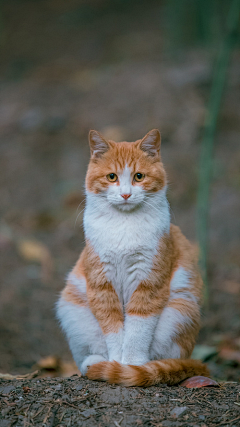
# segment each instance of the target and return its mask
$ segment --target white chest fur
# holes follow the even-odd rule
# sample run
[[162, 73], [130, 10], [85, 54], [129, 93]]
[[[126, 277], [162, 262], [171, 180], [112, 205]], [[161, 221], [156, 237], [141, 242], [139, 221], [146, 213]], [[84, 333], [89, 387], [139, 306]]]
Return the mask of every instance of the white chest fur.
[[101, 261], [104, 265], [107, 279], [112, 283], [122, 303], [126, 304], [130, 297], [141, 281], [147, 278], [151, 270], [154, 257], [157, 251], [159, 240], [164, 233], [169, 231], [170, 220], [168, 204], [164, 189], [151, 198], [151, 204], [145, 204], [131, 212], [123, 212], [109, 205], [106, 199], [101, 196], [90, 193], [87, 194], [87, 202], [84, 217], [84, 227], [86, 239], [89, 240], [95, 251], [99, 256]]

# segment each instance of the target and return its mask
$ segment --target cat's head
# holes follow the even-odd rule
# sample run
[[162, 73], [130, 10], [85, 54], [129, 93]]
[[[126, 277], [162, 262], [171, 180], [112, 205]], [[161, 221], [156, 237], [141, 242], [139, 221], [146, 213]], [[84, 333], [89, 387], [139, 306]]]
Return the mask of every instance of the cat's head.
[[112, 205], [121, 210], [131, 210], [143, 203], [146, 198], [159, 192], [166, 184], [166, 174], [160, 158], [160, 146], [161, 140], [159, 131], [153, 128], [143, 139], [132, 142], [115, 142], [111, 140], [107, 141], [98, 131], [91, 130], [89, 134], [89, 141], [91, 152], [91, 157], [86, 176], [86, 191], [102, 195]]

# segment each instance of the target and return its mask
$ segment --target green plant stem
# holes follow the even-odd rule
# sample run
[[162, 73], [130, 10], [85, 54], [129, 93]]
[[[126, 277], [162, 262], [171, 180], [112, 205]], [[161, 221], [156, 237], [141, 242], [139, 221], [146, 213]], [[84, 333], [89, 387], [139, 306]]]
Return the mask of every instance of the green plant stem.
[[209, 100], [209, 104], [207, 110], [204, 127], [204, 133], [202, 141], [200, 160], [199, 183], [197, 206], [197, 235], [200, 248], [200, 266], [205, 286], [205, 301], [208, 301], [207, 270], [208, 238], [209, 191], [211, 178], [213, 151], [214, 135], [215, 137], [218, 116], [225, 84], [230, 55], [235, 43], [239, 20], [240, 4], [240, 0], [232, 0], [227, 18], [227, 29], [226, 34], [219, 52]]

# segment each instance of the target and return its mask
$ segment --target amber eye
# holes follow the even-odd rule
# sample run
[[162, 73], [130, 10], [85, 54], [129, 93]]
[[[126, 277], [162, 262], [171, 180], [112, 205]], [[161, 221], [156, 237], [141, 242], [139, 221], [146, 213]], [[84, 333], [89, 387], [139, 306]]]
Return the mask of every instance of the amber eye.
[[108, 181], [112, 182], [116, 182], [118, 178], [116, 174], [115, 173], [111, 173], [107, 175], [107, 177]]
[[144, 180], [142, 179], [144, 179], [145, 175], [141, 173], [137, 173], [134, 175], [134, 179], [136, 182], [140, 182]]

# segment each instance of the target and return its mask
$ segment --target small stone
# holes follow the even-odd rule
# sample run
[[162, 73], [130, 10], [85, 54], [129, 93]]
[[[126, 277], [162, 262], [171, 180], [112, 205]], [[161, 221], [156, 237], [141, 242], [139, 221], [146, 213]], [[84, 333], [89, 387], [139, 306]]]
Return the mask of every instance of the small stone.
[[69, 401], [69, 395], [67, 394], [63, 394], [62, 396], [62, 400], [65, 401]]
[[83, 385], [80, 384], [76, 386], [75, 389], [77, 391], [78, 391], [82, 390], [83, 386]]
[[199, 415], [198, 418], [203, 421], [205, 420], [205, 416], [203, 415]]
[[82, 412], [81, 411], [81, 415], [85, 417], [86, 418], [90, 417], [91, 416], [96, 414], [96, 413], [95, 409], [91, 409], [93, 408], [85, 410]]
[[3, 417], [7, 415], [11, 410], [11, 408], [9, 407], [5, 408], [1, 411], [1, 414]]
[[13, 390], [15, 389], [15, 386], [11, 385], [2, 385], [4, 386], [0, 386], [0, 392], [4, 394], [8, 394]]
[[54, 387], [56, 391], [57, 390], [61, 390], [62, 389], [62, 385], [60, 384], [59, 384]]
[[9, 419], [7, 420], [8, 419], [4, 420], [3, 419], [1, 420], [0, 421], [0, 427], [9, 427], [11, 424], [12, 426], [12, 424]]
[[177, 407], [179, 406], [176, 407], [170, 412], [171, 416], [175, 417], [176, 419], [179, 416], [184, 414], [188, 409], [188, 407], [184, 406], [186, 407]]

